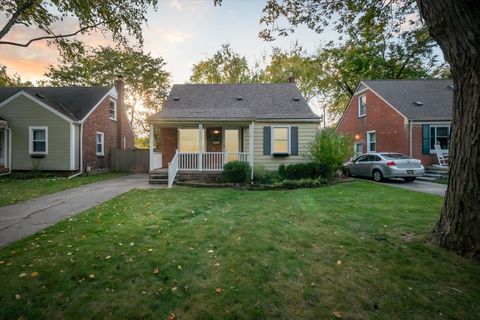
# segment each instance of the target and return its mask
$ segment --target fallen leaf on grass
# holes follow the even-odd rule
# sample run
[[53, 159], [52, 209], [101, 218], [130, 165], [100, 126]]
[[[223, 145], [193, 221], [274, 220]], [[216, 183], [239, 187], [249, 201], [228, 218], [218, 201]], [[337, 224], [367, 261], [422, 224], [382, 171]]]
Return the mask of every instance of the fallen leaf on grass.
[[106, 256], [105, 259], [107, 259], [107, 260], [112, 258], [110, 257], [112, 256]]
[[94, 279], [95, 277], [95, 275], [94, 274], [90, 274], [89, 277], [90, 279]]
[[21, 298], [21, 295], [19, 294], [15, 294], [15, 299], [17, 299], [17, 300]]
[[167, 320], [174, 320], [176, 318], [175, 314], [171, 313], [168, 317]]
[[26, 275], [26, 273], [22, 273], [18, 276], [21, 277], [25, 277]]
[[35, 271], [36, 272], [32, 272], [31, 275], [31, 277], [36, 277], [40, 274], [39, 273]]
[[335, 316], [337, 318], [342, 318], [342, 316], [341, 312], [337, 311], [333, 311], [332, 313], [334, 317]]
[[342, 261], [341, 260], [337, 260], [337, 265], [341, 265], [342, 263]]
[[0, 263], [0, 265], [5, 263], [5, 261], [1, 260]]
[[216, 293], [222, 293], [223, 291], [223, 289], [221, 288], [216, 288], [215, 292], [216, 290]]
[[156, 268], [152, 271], [154, 274], [158, 274], [159, 273], [159, 269], [157, 268]]

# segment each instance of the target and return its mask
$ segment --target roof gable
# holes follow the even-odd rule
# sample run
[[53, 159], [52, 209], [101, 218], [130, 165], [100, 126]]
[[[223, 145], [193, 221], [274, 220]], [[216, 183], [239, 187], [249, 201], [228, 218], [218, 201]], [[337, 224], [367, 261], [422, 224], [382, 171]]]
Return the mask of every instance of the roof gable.
[[103, 87], [21, 87], [17, 88], [9, 87], [0, 87], [0, 103], [4, 102], [18, 93], [23, 92], [40, 103], [42, 103], [51, 108], [63, 116], [75, 121], [80, 121], [110, 92], [115, 89], [113, 86]]
[[448, 120], [452, 118], [453, 95], [452, 84], [452, 80], [364, 80], [362, 83], [387, 102], [403, 115], [410, 120]]
[[312, 111], [295, 84], [288, 83], [280, 84], [190, 84], [174, 85], [166, 101], [164, 108], [152, 118], [169, 119], [213, 119], [251, 120], [258, 119], [304, 119], [319, 120], [318, 116]]

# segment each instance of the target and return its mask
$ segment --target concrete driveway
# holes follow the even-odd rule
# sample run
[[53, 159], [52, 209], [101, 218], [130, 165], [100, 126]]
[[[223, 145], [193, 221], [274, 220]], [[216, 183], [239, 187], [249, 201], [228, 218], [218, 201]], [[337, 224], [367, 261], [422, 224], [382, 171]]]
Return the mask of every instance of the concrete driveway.
[[445, 196], [447, 185], [435, 183], [426, 182], [422, 181], [406, 182], [400, 179], [390, 179], [380, 183], [382, 184], [414, 191], [432, 194], [440, 196]]
[[10, 243], [35, 233], [52, 225], [59, 221], [91, 208], [133, 189], [140, 188], [153, 188], [148, 183], [148, 175], [144, 174], [135, 174], [90, 184], [29, 200], [25, 202], [8, 206], [0, 207], [0, 248]]

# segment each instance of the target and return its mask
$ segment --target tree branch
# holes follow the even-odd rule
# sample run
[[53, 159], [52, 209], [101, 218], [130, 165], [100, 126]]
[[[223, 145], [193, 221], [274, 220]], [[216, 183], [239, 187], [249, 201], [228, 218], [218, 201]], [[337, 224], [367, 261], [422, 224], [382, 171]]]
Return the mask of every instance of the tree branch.
[[1, 39], [10, 31], [14, 24], [18, 23], [18, 19], [20, 15], [21, 15], [27, 10], [31, 7], [36, 4], [37, 0], [30, 0], [26, 2], [21, 6], [16, 8], [18, 9], [12, 14], [12, 15], [9, 20], [4, 27], [0, 31], [0, 39]]
[[31, 39], [27, 43], [23, 44], [14, 42], [6, 41], [0, 41], [0, 45], [10, 45], [23, 47], [27, 47], [33, 42], [42, 40], [55, 39], [71, 37], [83, 32], [89, 29], [92, 29], [97, 27], [104, 23], [104, 21], [100, 22], [90, 26], [86, 26], [81, 28], [75, 32], [68, 34], [53, 35], [39, 37]]

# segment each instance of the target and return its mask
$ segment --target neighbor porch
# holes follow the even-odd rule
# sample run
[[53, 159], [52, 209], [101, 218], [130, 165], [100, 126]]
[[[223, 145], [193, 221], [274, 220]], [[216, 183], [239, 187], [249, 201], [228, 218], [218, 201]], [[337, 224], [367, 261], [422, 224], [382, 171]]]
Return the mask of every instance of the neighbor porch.
[[10, 172], [11, 152], [10, 153], [11, 137], [10, 130], [7, 125], [7, 121], [1, 118], [0, 119], [0, 175], [2, 175]]
[[150, 172], [155, 174], [164, 173], [166, 181], [170, 188], [178, 172], [221, 172], [226, 163], [235, 160], [247, 162], [253, 165], [253, 122], [208, 122], [198, 123], [180, 122], [170, 123], [150, 123]]

